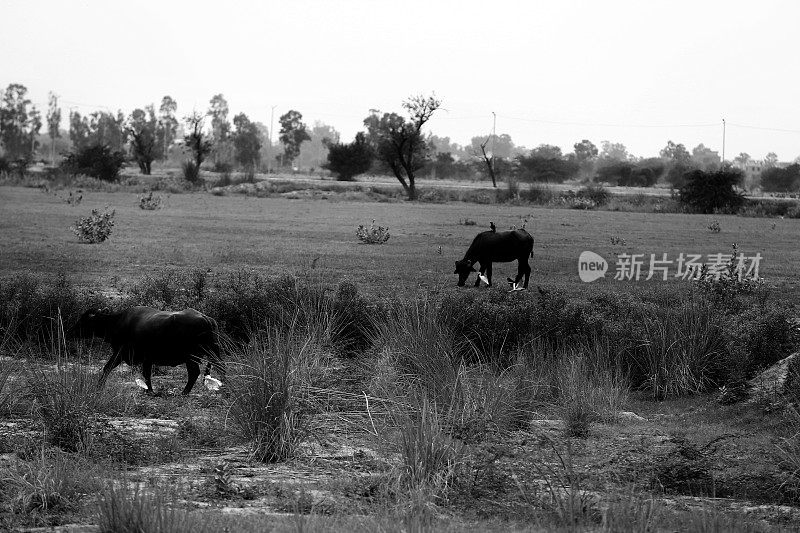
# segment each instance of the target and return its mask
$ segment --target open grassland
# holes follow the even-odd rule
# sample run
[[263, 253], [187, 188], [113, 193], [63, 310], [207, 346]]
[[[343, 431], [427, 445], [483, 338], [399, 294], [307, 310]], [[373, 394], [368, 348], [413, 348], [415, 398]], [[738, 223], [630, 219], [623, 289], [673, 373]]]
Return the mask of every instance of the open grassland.
[[[79, 206], [31, 188], [0, 188], [0, 530], [77, 522], [88, 531], [768, 531], [792, 530], [800, 520], [800, 415], [795, 407], [800, 391], [743, 398], [746, 380], [798, 349], [796, 268], [800, 220], [570, 210], [459, 203], [439, 204], [219, 196], [203, 193], [165, 195], [161, 210], [140, 210], [138, 193], [85, 192]], [[140, 369], [118, 368], [102, 391], [96, 388], [97, 372], [111, 349], [101, 342], [72, 339], [63, 333], [88, 306], [124, 307], [139, 304], [174, 310], [191, 306], [217, 319], [222, 331], [228, 373], [221, 392], [207, 391], [200, 383], [184, 398], [185, 368], [157, 368], [152, 396], [134, 383]], [[762, 254], [761, 273], [774, 288], [664, 282], [578, 281], [577, 260], [581, 251], [593, 250], [613, 263], [616, 254], [728, 253], [734, 241], [745, 255]], [[504, 279], [516, 271], [513, 265], [495, 265], [496, 289], [456, 288], [453, 263], [491, 220], [501, 229], [525, 223], [536, 239], [531, 282], [544, 290], [507, 294]], [[69, 228], [79, 217], [106, 206], [117, 211], [111, 239], [97, 245], [81, 244]], [[360, 244], [354, 230], [372, 220], [390, 228], [391, 240], [381, 246]], [[716, 218], [720, 232], [707, 228]]]
[[[316, 268], [332, 281], [347, 279], [365, 284], [370, 291], [429, 290], [454, 285], [453, 261], [462, 257], [475, 234], [488, 228], [490, 220], [500, 229], [523, 225], [535, 236], [532, 282], [537, 284], [578, 285], [577, 258], [584, 249], [597, 252], [609, 261], [610, 273], [594, 285], [616, 290], [650, 290], [657, 282], [624, 282], [612, 280], [616, 254], [645, 254], [645, 270], [651, 253], [676, 261], [679, 253], [729, 254], [732, 242], [747, 256], [762, 254], [760, 274], [789, 299], [799, 296], [796, 265], [800, 264], [800, 220], [752, 218], [722, 215], [650, 214], [519, 207], [505, 205], [386, 203], [248, 197], [239, 195], [217, 197], [205, 193], [165, 195], [163, 208], [152, 212], [138, 209], [138, 194], [86, 192], [80, 205], [69, 205], [57, 196], [28, 188], [0, 187], [0, 274], [24, 271], [52, 274], [63, 272], [88, 285], [109, 286], [116, 279], [132, 279], [168, 267], [225, 269], [252, 268], [265, 273], [308, 270], [316, 257]], [[80, 217], [107, 206], [117, 212], [112, 238], [98, 246], [80, 243], [69, 228]], [[390, 229], [391, 237], [387, 245], [371, 246], [359, 243], [354, 233], [358, 225], [373, 221]], [[494, 276], [499, 285], [515, 271], [515, 265], [496, 265]], [[722, 229], [716, 234], [707, 228], [715, 218]], [[476, 226], [459, 224], [465, 219], [475, 220]], [[612, 244], [612, 238], [624, 239], [624, 243]]]

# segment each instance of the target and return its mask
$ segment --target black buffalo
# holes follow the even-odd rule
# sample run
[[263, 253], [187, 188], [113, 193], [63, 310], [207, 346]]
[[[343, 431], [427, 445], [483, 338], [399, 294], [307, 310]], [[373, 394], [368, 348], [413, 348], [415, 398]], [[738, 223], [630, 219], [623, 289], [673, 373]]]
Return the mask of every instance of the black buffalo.
[[[501, 232], [487, 231], [479, 233], [474, 239], [462, 260], [455, 261], [455, 273], [459, 275], [458, 286], [464, 286], [467, 279], [471, 273], [476, 271], [474, 267], [476, 263], [480, 264], [480, 273], [487, 277], [489, 286], [491, 286], [492, 270], [492, 263], [518, 261], [518, 272], [516, 278], [513, 282], [516, 287], [524, 275], [524, 288], [528, 287], [531, 269], [528, 263], [528, 258], [532, 256], [534, 241], [533, 237], [523, 229]], [[475, 286], [480, 285], [480, 279], [476, 279]]]
[[189, 394], [200, 373], [200, 361], [205, 358], [208, 362], [204, 375], [209, 375], [212, 363], [224, 377], [224, 372], [219, 349], [217, 325], [213, 319], [191, 308], [175, 312], [162, 311], [149, 307], [137, 306], [116, 313], [106, 310], [89, 310], [84, 313], [71, 331], [82, 338], [100, 337], [112, 346], [112, 355], [102, 370], [98, 384], [103, 387], [110, 372], [123, 362], [131, 366], [140, 364], [148, 392], [152, 392], [151, 377], [153, 365], [170, 366], [186, 365], [189, 378], [182, 394]]

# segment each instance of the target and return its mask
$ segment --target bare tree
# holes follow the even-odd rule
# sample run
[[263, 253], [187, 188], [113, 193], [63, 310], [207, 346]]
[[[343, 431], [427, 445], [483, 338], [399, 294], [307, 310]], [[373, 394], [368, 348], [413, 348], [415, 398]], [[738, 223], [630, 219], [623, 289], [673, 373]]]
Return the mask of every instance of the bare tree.
[[493, 152], [487, 152], [486, 148], [491, 138], [490, 134], [479, 146], [479, 151], [473, 148], [473, 155], [482, 159], [486, 166], [492, 181], [493, 187], [497, 187], [495, 170], [494, 165], [494, 161], [495, 157]]

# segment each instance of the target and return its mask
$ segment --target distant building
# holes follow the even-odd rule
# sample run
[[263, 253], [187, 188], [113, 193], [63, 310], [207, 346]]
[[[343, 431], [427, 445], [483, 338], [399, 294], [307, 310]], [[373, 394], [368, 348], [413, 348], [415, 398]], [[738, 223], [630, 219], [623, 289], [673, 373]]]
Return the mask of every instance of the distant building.
[[[744, 164], [741, 162], [734, 162], [734, 166], [744, 172], [744, 188], [751, 191], [760, 188], [761, 182], [761, 173], [768, 168], [770, 168], [764, 160], [749, 160]], [[779, 168], [784, 168], [790, 165], [792, 162], [777, 162], [772, 166]]]

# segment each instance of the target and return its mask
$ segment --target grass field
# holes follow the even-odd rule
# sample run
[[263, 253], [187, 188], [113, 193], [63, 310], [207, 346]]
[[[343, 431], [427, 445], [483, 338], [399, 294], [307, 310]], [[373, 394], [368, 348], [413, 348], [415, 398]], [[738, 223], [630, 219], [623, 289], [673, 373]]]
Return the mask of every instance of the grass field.
[[[746, 256], [762, 254], [760, 274], [778, 288], [778, 293], [792, 299], [800, 295], [796, 273], [800, 258], [800, 220], [753, 218], [719, 215], [652, 214], [534, 208], [497, 205], [349, 202], [251, 197], [236, 195], [219, 197], [201, 193], [167, 195], [162, 210], [144, 211], [138, 208], [138, 194], [85, 192], [82, 204], [75, 206], [36, 189], [0, 187], [0, 274], [27, 271], [53, 274], [63, 271], [85, 285], [111, 285], [111, 278], [130, 279], [168, 267], [197, 267], [217, 269], [250, 268], [265, 272], [298, 271], [308, 268], [318, 256], [317, 268], [332, 281], [347, 279], [363, 283], [367, 290], [390, 293], [396, 290], [433, 289], [455, 285], [452, 262], [461, 258], [477, 232], [486, 230], [492, 220], [501, 230], [528, 220], [526, 228], [535, 236], [532, 281], [538, 284], [581, 284], [577, 274], [577, 258], [584, 249], [597, 252], [610, 262], [607, 278], [594, 284], [621, 289], [647, 290], [646, 283], [613, 280], [615, 254], [646, 254], [645, 270], [651, 253], [676, 261], [679, 253], [728, 254], [734, 242]], [[110, 240], [99, 245], [81, 244], [69, 228], [77, 219], [105, 206], [116, 210], [116, 223]], [[386, 245], [372, 246], [360, 244], [355, 235], [356, 226], [373, 221], [390, 229], [391, 238]], [[495, 267], [495, 281], [515, 273], [515, 266], [508, 264]], [[712, 220], [719, 220], [721, 231], [715, 234], [707, 228]], [[477, 226], [460, 225], [460, 219], [476, 220]], [[625, 244], [611, 244], [612, 237], [624, 239]]]
[[[79, 206], [40, 189], [0, 186], [0, 327], [0, 407], [0, 530], [78, 522], [93, 531], [197, 532], [204, 531], [791, 531], [800, 520], [800, 413], [773, 403], [721, 404], [712, 373], [736, 377], [735, 370], [713, 364], [770, 364], [797, 348], [796, 317], [799, 220], [710, 215], [634, 213], [459, 203], [441, 204], [212, 195], [205, 192], [166, 195], [159, 211], [140, 210], [138, 193], [85, 191]], [[216, 293], [174, 303], [236, 315], [288, 306], [297, 320], [276, 329], [263, 317], [263, 330], [246, 341], [224, 345], [230, 371], [221, 395], [197, 385], [188, 398], [178, 394], [185, 382], [185, 368], [160, 368], [152, 380], [157, 393], [149, 396], [135, 386], [138, 369], [117, 368], [102, 393], [95, 388], [96, 373], [110, 349], [101, 342], [64, 340], [52, 308], [34, 306], [31, 286], [20, 273], [31, 273], [45, 280], [38, 297], [73, 304], [65, 313], [73, 318], [89, 300], [64, 287], [48, 288], [60, 273], [89, 291], [116, 289], [145, 298], [130, 288], [143, 279], [169, 270], [256, 271], [276, 285], [219, 285]], [[732, 302], [689, 289], [687, 281], [617, 281], [613, 279], [616, 254], [728, 254], [733, 242], [744, 255], [762, 254], [760, 273], [773, 288], [766, 303], [746, 293]], [[500, 230], [524, 223], [535, 238], [531, 291], [506, 295], [505, 277], [516, 273], [514, 264], [494, 265], [495, 289], [456, 288], [453, 264], [492, 220]], [[79, 218], [105, 206], [117, 212], [110, 240], [94, 245], [80, 243], [69, 227]], [[608, 278], [586, 285], [578, 279], [577, 257], [588, 249], [609, 260]], [[364, 346], [342, 351], [334, 319], [343, 316], [369, 328]], [[355, 229], [374, 220], [390, 229], [391, 239], [384, 245], [360, 244]], [[16, 339], [14, 329], [27, 319], [51, 329], [50, 336]], [[343, 280], [355, 283], [359, 297], [340, 291]], [[663, 378], [669, 393], [658, 395], [654, 383]], [[501, 353], [508, 365], [486, 357]], [[717, 219], [720, 232], [707, 228]]]

